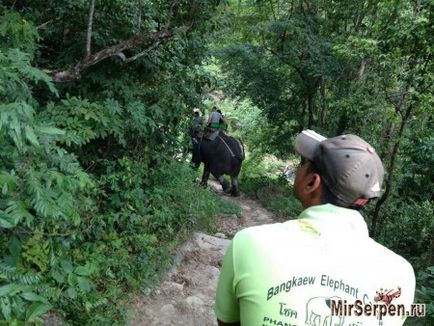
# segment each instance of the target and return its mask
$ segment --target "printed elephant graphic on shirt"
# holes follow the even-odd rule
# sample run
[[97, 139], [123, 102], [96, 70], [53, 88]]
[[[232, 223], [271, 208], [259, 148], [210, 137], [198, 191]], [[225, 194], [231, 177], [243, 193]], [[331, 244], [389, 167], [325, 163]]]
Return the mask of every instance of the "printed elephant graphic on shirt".
[[343, 326], [344, 322], [344, 316], [332, 316], [331, 311], [331, 300], [338, 300], [342, 298], [334, 296], [332, 297], [314, 297], [309, 300], [306, 305], [306, 317], [305, 324], [312, 326]]

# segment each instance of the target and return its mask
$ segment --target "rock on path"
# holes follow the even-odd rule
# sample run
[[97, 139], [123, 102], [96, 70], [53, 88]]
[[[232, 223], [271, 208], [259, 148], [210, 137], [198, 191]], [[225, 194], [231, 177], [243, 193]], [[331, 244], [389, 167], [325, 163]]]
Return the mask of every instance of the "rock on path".
[[[239, 230], [250, 226], [276, 222], [277, 218], [255, 201], [247, 198], [242, 194], [239, 198], [227, 198], [236, 202], [241, 206], [241, 218], [234, 215], [219, 218], [217, 222], [218, 232], [212, 236], [202, 233], [194, 233], [191, 239], [180, 248], [177, 255], [175, 267], [171, 270], [159, 286], [147, 297], [137, 297], [132, 307], [134, 314], [130, 324], [136, 326], [178, 325], [199, 326], [213, 326], [217, 325], [213, 308], [216, 286], [224, 253], [233, 235]], [[211, 185], [220, 190], [217, 183], [210, 181]]]

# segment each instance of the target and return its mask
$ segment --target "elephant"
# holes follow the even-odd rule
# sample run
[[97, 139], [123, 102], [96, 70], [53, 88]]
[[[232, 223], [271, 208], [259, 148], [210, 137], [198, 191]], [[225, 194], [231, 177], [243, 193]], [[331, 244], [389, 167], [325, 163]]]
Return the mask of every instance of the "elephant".
[[342, 299], [338, 297], [335, 296], [331, 297], [314, 297], [309, 300], [306, 305], [306, 317], [305, 324], [312, 326], [342, 326], [344, 323], [344, 316], [332, 316], [331, 309], [331, 300], [337, 300]]
[[[201, 184], [206, 187], [210, 173], [219, 181], [224, 192], [229, 193], [233, 196], [240, 196], [238, 184], [238, 176], [241, 169], [242, 162], [245, 157], [243, 143], [238, 139], [227, 135], [222, 131], [218, 131], [209, 136], [202, 133], [193, 138], [193, 150], [192, 161], [195, 167], [199, 167], [200, 163], [204, 162], [204, 169]], [[231, 178], [231, 186], [228, 185], [224, 175], [229, 175]]]

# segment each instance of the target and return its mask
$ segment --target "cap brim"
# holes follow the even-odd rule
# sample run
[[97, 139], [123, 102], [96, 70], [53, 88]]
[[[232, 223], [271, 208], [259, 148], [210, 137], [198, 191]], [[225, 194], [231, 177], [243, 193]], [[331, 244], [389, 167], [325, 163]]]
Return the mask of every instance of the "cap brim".
[[298, 134], [294, 142], [294, 147], [297, 152], [303, 157], [309, 160], [313, 160], [315, 151], [318, 145], [323, 141], [327, 139], [327, 138], [319, 134], [312, 130], [306, 129], [308, 130], [304, 130], [299, 134]]

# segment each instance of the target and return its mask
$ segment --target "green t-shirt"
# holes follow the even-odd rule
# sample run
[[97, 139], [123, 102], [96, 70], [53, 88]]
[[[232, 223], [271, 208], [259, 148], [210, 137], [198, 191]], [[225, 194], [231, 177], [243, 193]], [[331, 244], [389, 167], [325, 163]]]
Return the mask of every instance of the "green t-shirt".
[[[332, 325], [347, 326], [380, 325], [376, 316], [353, 316], [335, 316], [331, 315], [331, 300], [335, 300], [334, 308], [341, 301], [341, 314], [349, 314], [342, 309], [347, 308], [344, 303], [353, 304], [359, 299], [361, 308], [376, 303], [375, 298], [380, 289], [393, 290], [389, 293], [396, 293], [400, 287], [400, 296], [393, 299], [392, 304], [402, 303], [408, 306], [413, 302], [415, 279], [412, 267], [406, 260], [369, 238], [367, 227], [363, 217], [355, 210], [345, 209], [328, 204], [311, 207], [303, 211], [298, 220], [247, 228], [236, 234], [226, 253], [221, 271], [216, 297], [215, 310], [218, 319], [228, 323], [240, 321], [242, 326], [276, 326], [313, 325], [317, 326]], [[402, 325], [404, 317], [382, 317], [383, 325]]]

